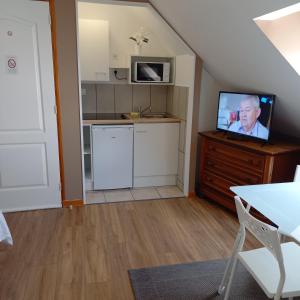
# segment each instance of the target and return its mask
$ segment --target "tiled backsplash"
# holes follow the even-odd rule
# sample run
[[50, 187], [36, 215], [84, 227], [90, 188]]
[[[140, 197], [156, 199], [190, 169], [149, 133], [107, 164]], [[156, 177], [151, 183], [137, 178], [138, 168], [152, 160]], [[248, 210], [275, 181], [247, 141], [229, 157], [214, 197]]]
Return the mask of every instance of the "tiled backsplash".
[[167, 112], [167, 103], [168, 93], [172, 90], [166, 86], [139, 85], [115, 84], [82, 84], [83, 97], [82, 97], [83, 113], [128, 113], [134, 111], [138, 111], [140, 106], [142, 110], [151, 105], [152, 112]]
[[84, 92], [82, 98], [83, 113], [128, 113], [132, 111], [138, 111], [140, 106], [143, 110], [151, 104], [152, 112], [166, 112], [181, 119], [180, 126], [179, 145], [177, 186], [183, 191], [184, 173], [184, 164], [186, 137], [186, 130], [187, 108], [189, 91], [188, 87], [173, 86], [149, 85], [110, 84], [82, 84], [82, 89], [86, 91], [84, 96]]

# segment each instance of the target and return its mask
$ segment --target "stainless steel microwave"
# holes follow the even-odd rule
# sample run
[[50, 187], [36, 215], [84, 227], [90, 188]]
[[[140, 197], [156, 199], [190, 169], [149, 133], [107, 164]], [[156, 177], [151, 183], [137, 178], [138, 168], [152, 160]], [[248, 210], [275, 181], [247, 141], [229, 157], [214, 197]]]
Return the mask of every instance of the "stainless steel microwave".
[[170, 81], [170, 62], [135, 62], [134, 65], [133, 81], [136, 82], [156, 82], [169, 83]]

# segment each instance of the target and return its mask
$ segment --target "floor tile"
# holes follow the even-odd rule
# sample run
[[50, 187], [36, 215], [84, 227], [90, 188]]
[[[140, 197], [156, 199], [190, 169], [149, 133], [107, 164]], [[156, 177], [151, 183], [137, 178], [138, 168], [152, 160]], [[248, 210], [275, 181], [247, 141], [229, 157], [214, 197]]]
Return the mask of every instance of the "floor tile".
[[104, 191], [104, 197], [105, 195], [106, 202], [114, 202], [129, 201], [134, 200], [130, 191], [131, 190], [126, 189], [123, 189], [119, 190], [114, 190]]
[[159, 194], [161, 197], [162, 198], [169, 198], [184, 197], [184, 195], [182, 191], [176, 186], [163, 186], [161, 187], [157, 187], [156, 189]]
[[160, 195], [158, 193], [155, 188], [151, 187], [147, 188], [136, 188], [131, 190], [131, 192], [133, 196], [134, 200], [139, 200], [156, 199], [160, 199]]
[[97, 191], [93, 192], [87, 192], [86, 195], [86, 203], [88, 204], [101, 203], [105, 203], [104, 191], [103, 193], [103, 191]]

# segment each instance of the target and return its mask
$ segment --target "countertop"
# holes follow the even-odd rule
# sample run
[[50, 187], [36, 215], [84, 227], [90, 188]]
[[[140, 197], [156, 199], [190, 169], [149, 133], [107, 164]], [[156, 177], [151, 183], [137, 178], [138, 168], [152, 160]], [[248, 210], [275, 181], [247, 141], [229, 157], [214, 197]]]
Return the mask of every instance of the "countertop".
[[146, 123], [179, 123], [181, 119], [171, 116], [166, 117], [136, 118], [130, 118], [130, 114], [95, 114], [91, 113], [93, 114], [83, 114], [83, 125], [108, 125], [125, 124]]

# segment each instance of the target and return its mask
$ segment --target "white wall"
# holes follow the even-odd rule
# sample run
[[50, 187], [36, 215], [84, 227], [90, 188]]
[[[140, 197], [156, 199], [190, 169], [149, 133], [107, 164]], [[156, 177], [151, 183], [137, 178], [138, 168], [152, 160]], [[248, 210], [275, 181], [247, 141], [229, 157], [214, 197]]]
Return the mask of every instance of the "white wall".
[[220, 83], [219, 83], [209, 74], [205, 68], [202, 69], [201, 85], [200, 100], [199, 119], [199, 123], [198, 128], [199, 132], [211, 130], [215, 130], [216, 128], [218, 102], [219, 90], [226, 90], [226, 88], [222, 87]]
[[109, 22], [110, 32], [110, 67], [115, 68], [129, 68], [129, 56], [135, 54], [135, 42], [129, 39], [130, 36], [139, 31], [142, 26], [147, 33], [150, 43], [144, 43], [140, 55], [153, 56], [175, 56], [179, 54], [185, 54], [191, 52], [178, 37], [174, 32], [170, 30], [168, 26], [152, 8], [147, 6], [110, 5], [108, 4], [95, 3], [79, 2], [78, 5], [79, 18], [107, 20]]

